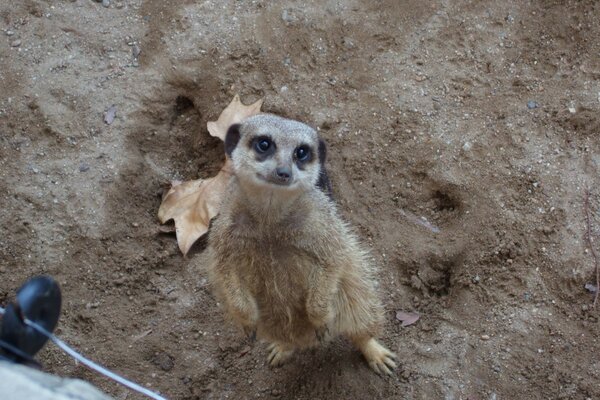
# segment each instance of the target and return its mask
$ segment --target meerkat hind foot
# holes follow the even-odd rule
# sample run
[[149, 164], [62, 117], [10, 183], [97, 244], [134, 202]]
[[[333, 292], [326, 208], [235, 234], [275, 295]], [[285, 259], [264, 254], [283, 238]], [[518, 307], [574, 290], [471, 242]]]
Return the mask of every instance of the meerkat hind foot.
[[269, 364], [273, 367], [277, 367], [283, 364], [293, 355], [294, 351], [283, 346], [282, 344], [273, 343], [269, 345], [268, 349], [270, 352], [267, 358]]
[[397, 356], [392, 352], [387, 349], [374, 338], [371, 337], [365, 338], [354, 339], [355, 344], [357, 345], [363, 354], [371, 368], [378, 374], [384, 373], [390, 375], [392, 374], [392, 370], [396, 368], [396, 364]]

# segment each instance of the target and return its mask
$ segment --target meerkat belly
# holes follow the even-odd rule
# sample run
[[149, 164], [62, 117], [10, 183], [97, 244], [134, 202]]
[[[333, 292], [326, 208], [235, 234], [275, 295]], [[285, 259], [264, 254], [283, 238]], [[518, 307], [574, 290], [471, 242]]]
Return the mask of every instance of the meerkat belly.
[[256, 300], [260, 314], [258, 329], [262, 336], [272, 340], [299, 344], [303, 342], [308, 342], [314, 340], [314, 330], [309, 323], [306, 311], [306, 300], [308, 288], [308, 277], [315, 265], [314, 260], [308, 255], [293, 247], [282, 244], [270, 246], [257, 246], [258, 251], [246, 261], [251, 263], [250, 268], [243, 268], [246, 272], [242, 278]]

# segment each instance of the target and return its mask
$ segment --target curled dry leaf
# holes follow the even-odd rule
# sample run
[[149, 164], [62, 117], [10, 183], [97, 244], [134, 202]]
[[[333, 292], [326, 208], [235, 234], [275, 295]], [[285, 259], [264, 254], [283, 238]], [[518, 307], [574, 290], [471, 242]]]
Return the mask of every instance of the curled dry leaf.
[[172, 219], [174, 220], [176, 236], [180, 250], [185, 255], [197, 239], [207, 232], [211, 219], [217, 215], [219, 210], [221, 199], [231, 176], [230, 167], [231, 160], [227, 159], [226, 163], [219, 173], [214, 178], [193, 180], [180, 183], [175, 183], [167, 193], [159, 209], [158, 215], [160, 222], [164, 223]]
[[405, 312], [401, 311], [397, 311], [396, 316], [397, 320], [402, 321], [402, 326], [405, 327], [413, 324], [420, 319], [420, 315], [416, 313]]
[[241, 103], [240, 97], [236, 94], [231, 102], [221, 113], [216, 121], [209, 121], [206, 125], [211, 136], [219, 138], [224, 141], [227, 131], [231, 125], [238, 123], [249, 117], [260, 113], [260, 109], [264, 100], [261, 99], [252, 104], [247, 106]]
[[[170, 220], [174, 221], [176, 234], [179, 247], [185, 256], [195, 241], [207, 232], [211, 219], [218, 214], [222, 198], [231, 176], [231, 161], [228, 157], [223, 167], [215, 177], [184, 182], [173, 182], [171, 187], [164, 197], [158, 212], [159, 221], [163, 224]], [[262, 99], [249, 106], [243, 105], [237, 94], [232, 101], [221, 114], [217, 121], [208, 122], [208, 129], [211, 135], [224, 140], [226, 132], [232, 124], [237, 123], [250, 116], [260, 113], [260, 108], [262, 104]]]

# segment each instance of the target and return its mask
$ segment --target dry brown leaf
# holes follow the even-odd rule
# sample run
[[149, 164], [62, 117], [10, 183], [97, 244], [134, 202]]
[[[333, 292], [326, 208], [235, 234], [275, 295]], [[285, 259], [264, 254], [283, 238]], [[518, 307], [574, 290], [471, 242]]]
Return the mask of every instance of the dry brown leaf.
[[413, 313], [409, 313], [401, 311], [397, 311], [396, 314], [396, 318], [400, 321], [402, 321], [402, 326], [405, 327], [413, 324], [417, 321], [419, 320], [420, 316], [419, 314]]
[[201, 179], [174, 184], [167, 193], [158, 211], [159, 220], [163, 224], [169, 220], [173, 219], [175, 223], [175, 230], [179, 247], [185, 256], [195, 241], [207, 232], [210, 220], [218, 214], [222, 196], [231, 176], [230, 167], [231, 162], [228, 158], [225, 165], [215, 177], [206, 179]]
[[[225, 164], [215, 177], [184, 182], [172, 182], [172, 186], [163, 198], [158, 214], [159, 220], [163, 224], [170, 220], [174, 220], [178, 246], [185, 256], [195, 241], [207, 232], [211, 219], [218, 214], [222, 197], [231, 176], [231, 160], [227, 157]], [[220, 115], [217, 121], [211, 121], [207, 124], [210, 134], [223, 140], [227, 131], [232, 124], [241, 122], [248, 117], [260, 113], [260, 108], [262, 104], [262, 99], [249, 106], [243, 105], [237, 94], [231, 102]]]
[[252, 104], [247, 106], [241, 103], [240, 97], [236, 94], [231, 102], [221, 113], [216, 121], [209, 121], [206, 125], [211, 136], [219, 138], [224, 141], [226, 133], [230, 126], [236, 123], [239, 123], [246, 118], [260, 113], [263, 99], [261, 99]]

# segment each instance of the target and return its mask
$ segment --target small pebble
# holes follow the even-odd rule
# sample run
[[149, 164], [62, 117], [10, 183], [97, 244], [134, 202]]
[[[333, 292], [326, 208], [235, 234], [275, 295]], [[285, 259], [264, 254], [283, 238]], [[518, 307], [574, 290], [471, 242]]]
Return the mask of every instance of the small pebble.
[[536, 102], [531, 100], [527, 102], [527, 105], [528, 109], [534, 109], [539, 107], [539, 104]]
[[22, 43], [20, 39], [17, 39], [15, 40], [11, 42], [10, 41], [10, 46], [13, 47], [19, 47], [21, 44]]
[[462, 149], [465, 151], [469, 151], [472, 147], [472, 143], [467, 141], [463, 144]]
[[87, 163], [83, 162], [79, 164], [79, 171], [82, 172], [87, 172], [90, 168], [90, 167]]
[[132, 51], [133, 57], [137, 59], [141, 53], [141, 48], [136, 44], [135, 43], [132, 47]]
[[14, 34], [14, 31], [10, 30], [6, 30], [8, 31], [5, 31], [5, 34], [10, 37], [11, 36], [15, 35]]
[[342, 44], [348, 49], [352, 49], [355, 47], [355, 43], [354, 42], [351, 38], [347, 37], [344, 37], [342, 40]]
[[481, 334], [481, 339], [484, 340], [489, 340], [490, 338], [490, 336], [486, 334], [482, 335]]
[[102, 0], [102, 5], [107, 8], [110, 6], [110, 0]]
[[474, 284], [478, 284], [480, 282], [480, 278], [479, 275], [477, 275], [473, 277], [472, 280], [472, 281]]

